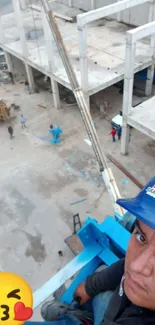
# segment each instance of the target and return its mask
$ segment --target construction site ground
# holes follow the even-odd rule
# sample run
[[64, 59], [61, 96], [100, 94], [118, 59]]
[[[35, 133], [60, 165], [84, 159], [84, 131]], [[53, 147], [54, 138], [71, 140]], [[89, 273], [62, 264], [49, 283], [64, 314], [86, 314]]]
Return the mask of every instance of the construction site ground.
[[[0, 93], [1, 99], [6, 100], [8, 105], [14, 103], [20, 106], [20, 111], [11, 111], [11, 122], [14, 129], [14, 139], [10, 140], [8, 132], [8, 122], [0, 122], [0, 143], [1, 153], [0, 158], [0, 247], [0, 270], [18, 273], [28, 281], [34, 291], [42, 285], [74, 256], [64, 243], [64, 239], [73, 232], [72, 218], [74, 214], [79, 213], [82, 223], [89, 215], [101, 222], [109, 215], [113, 214], [112, 204], [105, 189], [92, 149], [84, 140], [88, 138], [77, 105], [70, 106], [62, 102], [62, 110], [56, 110], [53, 105], [53, 98], [51, 93], [42, 91], [38, 94], [29, 95], [25, 90], [23, 84], [17, 83], [13, 85], [0, 85]], [[102, 147], [125, 166], [135, 177], [144, 184], [154, 175], [155, 141], [133, 129], [132, 131], [129, 156], [123, 157], [120, 153], [120, 142], [113, 143], [110, 135], [111, 119], [121, 110], [122, 98], [117, 88], [111, 87], [104, 91], [103, 95], [105, 100], [109, 102], [109, 110], [103, 120], [98, 109], [92, 106], [92, 114]], [[136, 195], [139, 190], [130, 180], [123, 179], [125, 176], [112, 163], [108, 163], [112, 169], [122, 197], [130, 197]], [[53, 145], [45, 139], [48, 135], [48, 130], [51, 123], [58, 125], [63, 129], [62, 143]], [[27, 129], [22, 130], [20, 123], [20, 113], [25, 115]], [[86, 198], [83, 202], [71, 206], [73, 202]], [[34, 319], [40, 319], [39, 310], [34, 314]], [[58, 250], [63, 250], [63, 257], [58, 256]], [[44, 108], [37, 105], [42, 105], [47, 108]]]

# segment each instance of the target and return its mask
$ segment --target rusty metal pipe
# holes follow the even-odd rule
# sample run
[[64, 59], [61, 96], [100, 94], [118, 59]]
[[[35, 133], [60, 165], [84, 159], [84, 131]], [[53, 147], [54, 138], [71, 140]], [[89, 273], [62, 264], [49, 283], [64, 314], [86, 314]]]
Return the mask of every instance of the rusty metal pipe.
[[139, 182], [128, 170], [113, 157], [109, 154], [107, 154], [108, 159], [117, 167], [132, 181], [135, 185], [141, 189], [145, 186]]

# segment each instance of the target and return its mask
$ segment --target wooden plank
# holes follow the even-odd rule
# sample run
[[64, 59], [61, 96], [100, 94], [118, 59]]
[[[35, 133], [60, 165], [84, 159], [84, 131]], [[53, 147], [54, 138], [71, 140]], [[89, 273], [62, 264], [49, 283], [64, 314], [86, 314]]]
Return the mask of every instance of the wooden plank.
[[65, 242], [68, 246], [75, 256], [78, 255], [82, 250], [83, 252], [84, 247], [81, 241], [77, 235], [75, 234], [72, 235], [65, 239]]

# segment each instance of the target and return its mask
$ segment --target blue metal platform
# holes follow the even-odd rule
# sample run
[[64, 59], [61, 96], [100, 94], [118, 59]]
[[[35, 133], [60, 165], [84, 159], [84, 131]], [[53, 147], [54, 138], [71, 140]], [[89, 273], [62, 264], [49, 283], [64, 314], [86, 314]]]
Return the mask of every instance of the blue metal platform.
[[131, 234], [116, 221], [112, 217], [108, 217], [105, 221], [100, 224], [94, 219], [88, 218], [84, 226], [79, 230], [78, 235], [85, 249], [54, 276], [49, 280], [40, 288], [34, 292], [34, 309], [40, 305], [46, 299], [52, 294], [74, 275], [79, 272], [77, 276], [65, 293], [61, 298], [61, 300], [67, 303], [71, 303], [73, 299], [73, 294], [77, 286], [87, 278], [87, 276], [93, 273], [99, 265], [103, 264], [110, 265], [115, 262], [120, 258], [125, 256], [128, 244]]

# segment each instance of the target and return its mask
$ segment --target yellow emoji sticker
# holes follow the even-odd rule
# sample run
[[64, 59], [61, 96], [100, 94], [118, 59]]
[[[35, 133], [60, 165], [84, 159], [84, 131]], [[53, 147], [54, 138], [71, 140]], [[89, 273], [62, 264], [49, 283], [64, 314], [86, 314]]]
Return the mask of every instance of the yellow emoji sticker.
[[24, 279], [19, 276], [18, 275], [7, 272], [0, 272], [0, 325], [4, 324], [7, 325], [21, 325], [23, 324], [32, 317], [33, 313], [32, 306], [33, 308], [33, 296], [32, 291], [30, 287]]

